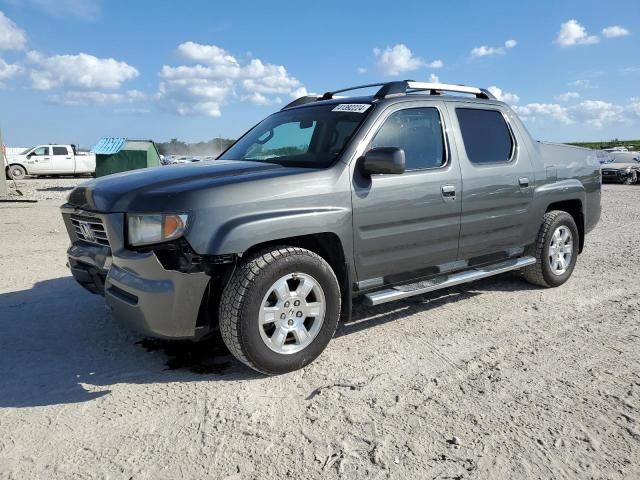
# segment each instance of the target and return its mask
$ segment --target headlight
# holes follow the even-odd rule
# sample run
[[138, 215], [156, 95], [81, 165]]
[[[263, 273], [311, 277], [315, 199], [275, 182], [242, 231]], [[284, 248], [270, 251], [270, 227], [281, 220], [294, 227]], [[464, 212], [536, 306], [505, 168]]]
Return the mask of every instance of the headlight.
[[627, 167], [626, 169], [626, 173], [631, 173], [631, 167]]
[[133, 246], [147, 245], [165, 242], [179, 238], [183, 235], [186, 228], [188, 218], [188, 214], [145, 214], [141, 215], [133, 214], [127, 214], [128, 230], [128, 243]]

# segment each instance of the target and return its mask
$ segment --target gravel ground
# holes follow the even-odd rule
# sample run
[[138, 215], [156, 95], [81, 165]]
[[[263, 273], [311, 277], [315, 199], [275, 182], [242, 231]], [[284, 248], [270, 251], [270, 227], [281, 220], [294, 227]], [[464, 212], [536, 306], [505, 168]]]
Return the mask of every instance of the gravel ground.
[[247, 370], [214, 342], [193, 348], [181, 343], [141, 342], [107, 316], [101, 298], [87, 293], [72, 281], [64, 264], [67, 237], [57, 209], [73, 180], [22, 181], [19, 188], [53, 199], [33, 204], [0, 204], [0, 267], [4, 273], [0, 278], [0, 478], [218, 479], [317, 478], [459, 478], [607, 478], [640, 478], [640, 254], [640, 186], [605, 186], [601, 224], [590, 234], [572, 279], [561, 288], [546, 290], [530, 286], [513, 273], [410, 300], [368, 309], [356, 308], [353, 322], [341, 326], [325, 353], [310, 368], [270, 379]]

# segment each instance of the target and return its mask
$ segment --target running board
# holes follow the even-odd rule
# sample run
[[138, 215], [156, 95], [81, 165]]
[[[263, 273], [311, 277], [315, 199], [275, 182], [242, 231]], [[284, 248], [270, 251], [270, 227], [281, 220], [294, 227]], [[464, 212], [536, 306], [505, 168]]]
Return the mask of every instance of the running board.
[[477, 268], [445, 276], [430, 280], [422, 281], [411, 284], [397, 286], [387, 289], [369, 293], [364, 296], [364, 303], [368, 305], [373, 306], [410, 297], [453, 286], [477, 280], [521, 268], [536, 263], [535, 257], [527, 256], [516, 259], [504, 261], [496, 264]]

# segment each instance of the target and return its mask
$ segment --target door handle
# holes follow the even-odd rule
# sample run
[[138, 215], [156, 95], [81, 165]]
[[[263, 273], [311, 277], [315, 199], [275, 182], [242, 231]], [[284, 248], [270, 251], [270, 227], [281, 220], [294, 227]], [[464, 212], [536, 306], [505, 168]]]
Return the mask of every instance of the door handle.
[[443, 198], [448, 199], [455, 199], [456, 195], [456, 189], [455, 185], [447, 184], [441, 186], [441, 191]]
[[525, 188], [529, 186], [529, 179], [526, 177], [520, 177], [519, 180], [519, 185], [521, 188]]
[[65, 157], [65, 159], [69, 160], [72, 158], [70, 157]]
[[50, 160], [50, 157], [43, 157], [43, 160]]

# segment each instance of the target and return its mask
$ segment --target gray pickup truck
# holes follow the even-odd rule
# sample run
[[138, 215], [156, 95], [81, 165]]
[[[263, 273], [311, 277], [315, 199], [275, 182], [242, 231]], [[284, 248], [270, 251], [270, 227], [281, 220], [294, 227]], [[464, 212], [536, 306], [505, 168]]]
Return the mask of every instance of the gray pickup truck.
[[[598, 222], [601, 208], [601, 178], [599, 161], [592, 150], [535, 142], [512, 110], [484, 89], [453, 85], [400, 81], [329, 92], [320, 97], [301, 97], [252, 128], [215, 161], [122, 173], [86, 182], [73, 190], [61, 211], [72, 243], [68, 250], [69, 265], [75, 279], [91, 292], [103, 294], [114, 317], [150, 337], [199, 340], [218, 330], [232, 354], [253, 369], [270, 375], [300, 369], [314, 360], [328, 344], [340, 320], [349, 320], [353, 301], [375, 306], [520, 268], [527, 281], [543, 287], [556, 287], [567, 281], [584, 246], [585, 236]], [[363, 87], [376, 89], [372, 96], [336, 96]]]

